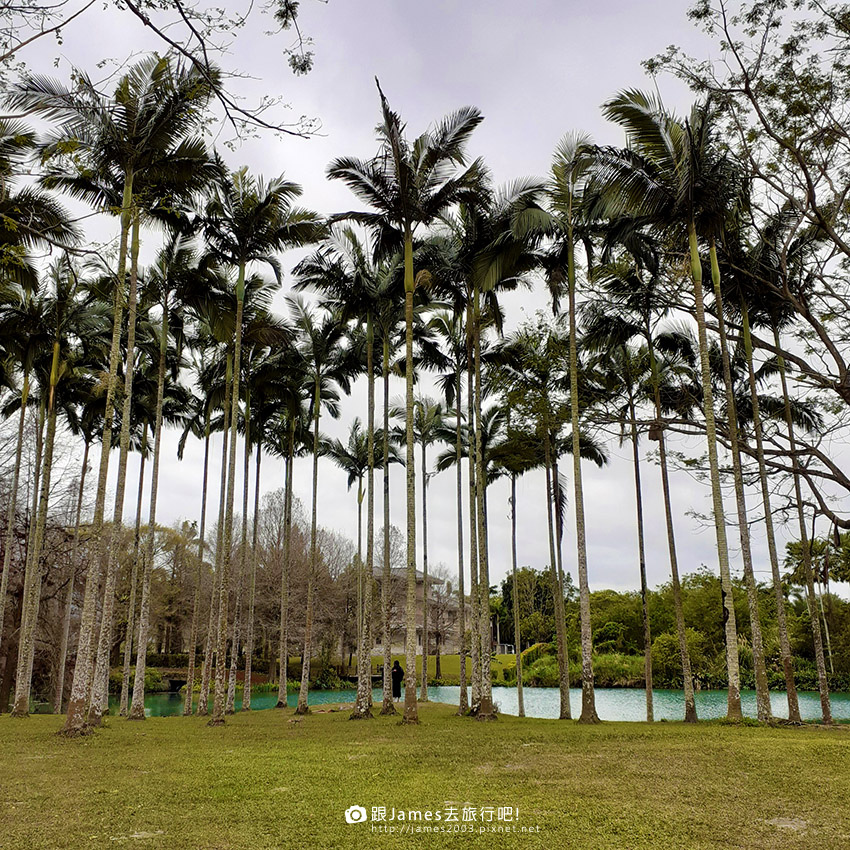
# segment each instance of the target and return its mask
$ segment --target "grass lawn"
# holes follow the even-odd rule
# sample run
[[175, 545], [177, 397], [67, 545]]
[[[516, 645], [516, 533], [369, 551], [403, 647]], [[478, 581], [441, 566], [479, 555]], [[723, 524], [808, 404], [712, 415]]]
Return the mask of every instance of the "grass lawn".
[[[62, 718], [36, 715], [24, 721], [0, 716], [0, 846], [5, 850], [57, 850], [61, 848], [164, 848], [168, 850], [403, 847], [610, 848], [771, 848], [850, 848], [850, 729], [734, 727], [704, 722], [695, 728], [673, 723], [642, 724], [608, 723], [591, 728], [558, 721], [507, 717], [486, 724], [455, 716], [449, 705], [421, 705], [421, 726], [401, 727], [393, 717], [351, 723], [345, 713], [315, 713], [296, 723], [290, 711], [269, 710], [234, 716], [221, 728], [210, 728], [199, 718], [154, 718], [138, 724], [113, 718], [107, 728], [80, 740], [57, 738]], [[518, 807], [517, 829], [536, 830], [523, 833], [389, 834], [372, 832], [373, 823], [346, 824], [343, 812], [351, 805], [446, 812], [446, 806]]]

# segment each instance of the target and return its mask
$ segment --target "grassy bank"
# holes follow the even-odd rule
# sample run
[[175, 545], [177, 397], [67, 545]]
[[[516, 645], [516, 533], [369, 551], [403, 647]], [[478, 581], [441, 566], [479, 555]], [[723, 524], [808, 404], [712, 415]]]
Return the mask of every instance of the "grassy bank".
[[[149, 719], [141, 724], [112, 719], [108, 728], [84, 739], [67, 741], [54, 735], [63, 719], [44, 715], [22, 721], [0, 716], [0, 845], [6, 850], [112, 847], [215, 850], [312, 847], [342, 848], [427, 846], [618, 848], [820, 848], [850, 846], [850, 791], [850, 736], [846, 730], [733, 727], [717, 724], [605, 724], [590, 728], [556, 721], [502, 717], [487, 725], [454, 716], [451, 706], [421, 705], [422, 725], [402, 728], [393, 717], [354, 723], [343, 713], [315, 713], [299, 722], [276, 710], [236, 715], [223, 728], [211, 729], [200, 718]], [[352, 805], [446, 812], [446, 805], [519, 809], [516, 826], [540, 832], [443, 834], [412, 836], [372, 833], [372, 823], [346, 825], [343, 812]]]

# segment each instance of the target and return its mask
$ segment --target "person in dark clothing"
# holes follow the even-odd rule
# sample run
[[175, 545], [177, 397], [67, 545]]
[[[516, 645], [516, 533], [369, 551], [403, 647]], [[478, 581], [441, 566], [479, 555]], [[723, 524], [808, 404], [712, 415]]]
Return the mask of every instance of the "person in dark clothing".
[[391, 671], [392, 683], [392, 695], [394, 700], [400, 700], [401, 696], [401, 686], [404, 676], [404, 672], [399, 663], [396, 659]]

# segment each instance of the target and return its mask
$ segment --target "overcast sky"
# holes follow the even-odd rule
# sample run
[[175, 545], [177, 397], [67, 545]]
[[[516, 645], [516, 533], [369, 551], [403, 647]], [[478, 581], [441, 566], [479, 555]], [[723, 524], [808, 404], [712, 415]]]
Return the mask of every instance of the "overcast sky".
[[[262, 95], [281, 96], [291, 105], [287, 115], [319, 117], [323, 134], [306, 140], [266, 134], [222, 153], [233, 168], [244, 164], [269, 177], [281, 173], [304, 186], [304, 204], [325, 213], [361, 207], [342, 184], [324, 179], [327, 162], [339, 155], [369, 156], [375, 152], [374, 129], [379, 117], [376, 75], [394, 108], [402, 114], [412, 137], [458, 106], [477, 105], [486, 118], [471, 139], [470, 154], [484, 157], [498, 183], [522, 176], [545, 176], [556, 143], [567, 131], [587, 132], [601, 143], [622, 143], [621, 132], [601, 119], [600, 104], [620, 89], [654, 87], [640, 63], [674, 43], [705, 59], [713, 48], [688, 21], [683, 0], [658, 0], [654, 3], [479, 0], [432, 0], [426, 4], [390, 0], [302, 0], [300, 25], [315, 41], [315, 67], [307, 77], [293, 77], [281, 52], [289, 36], [266, 37], [272, 21], [257, 14], [236, 37], [223, 64], [253, 76], [233, 83], [249, 105]], [[590, 587], [637, 588], [638, 584], [633, 474], [629, 447], [610, 443], [611, 463], [603, 471], [589, 464], [584, 473]], [[128, 13], [90, 10], [66, 31], [62, 47], [44, 44], [25, 54], [31, 69], [66, 79], [71, 64], [87, 69], [95, 79], [110, 72], [109, 64], [99, 71], [95, 64], [105, 58], [124, 61], [132, 51], [163, 48]], [[681, 572], [717, 566], [713, 531], [687, 514], [709, 512], [709, 489], [680, 472], [672, 480]], [[170, 433], [164, 441], [158, 520], [163, 523], [198, 518], [203, 446], [189, 443], [182, 463], [176, 460], [176, 435]], [[524, 476], [518, 485], [519, 563], [541, 568], [548, 563], [543, 477], [541, 473]], [[456, 568], [454, 471], [433, 477], [429, 501], [429, 562]], [[653, 586], [668, 580], [669, 568], [657, 465], [646, 463], [643, 469], [649, 581]], [[319, 522], [356, 536], [355, 494], [346, 490], [345, 475], [327, 462], [320, 467]], [[491, 581], [498, 583], [510, 568], [508, 484], [496, 483], [490, 491]], [[341, 422], [322, 422], [322, 430], [344, 439], [352, 416], [366, 417], [364, 380], [345, 403]], [[506, 301], [510, 327], [547, 303], [537, 291]], [[674, 79], [660, 78], [657, 86], [667, 105], [681, 112], [690, 106], [690, 94]], [[405, 507], [403, 469], [393, 471], [393, 522], [402, 526]], [[266, 459], [261, 490], [270, 491], [283, 485], [283, 464]], [[570, 513], [564, 543], [564, 566], [576, 577], [571, 494]], [[758, 578], [769, 579], [769, 565], [759, 527], [755, 529], [754, 549]], [[310, 479], [308, 462], [296, 465], [295, 494], [309, 504]], [[138, 458], [133, 457], [124, 515], [134, 510]], [[671, 448], [699, 455], [705, 447], [695, 441], [671, 444]], [[107, 219], [94, 226], [98, 238], [111, 238], [115, 221]], [[211, 481], [218, 482], [218, 439], [212, 449]], [[157, 250], [159, 236], [146, 234], [145, 252]], [[219, 497], [212, 487], [209, 509], [214, 515]], [[49, 66], [58, 49], [62, 56], [57, 69]], [[390, 396], [403, 392], [403, 383], [395, 382]], [[380, 526], [380, 494], [375, 500]], [[643, 442], [642, 457], [653, 447]], [[737, 545], [733, 553], [739, 573]]]

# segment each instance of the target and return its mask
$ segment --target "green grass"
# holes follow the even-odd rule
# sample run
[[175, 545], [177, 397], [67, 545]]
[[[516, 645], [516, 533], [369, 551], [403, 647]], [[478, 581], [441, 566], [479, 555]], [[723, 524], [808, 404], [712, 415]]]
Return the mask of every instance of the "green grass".
[[[850, 846], [850, 737], [847, 729], [737, 727], [708, 723], [698, 725], [607, 723], [592, 727], [550, 720], [502, 717], [494, 724], [456, 717], [451, 706], [420, 705], [421, 726], [403, 727], [392, 717], [352, 723], [345, 713], [315, 713], [295, 723], [291, 713], [274, 710], [235, 715], [222, 728], [209, 728], [201, 718], [153, 718], [139, 724], [113, 718], [107, 728], [80, 740], [56, 737], [62, 718], [36, 715], [24, 721], [0, 716], [0, 845], [6, 850], [113, 847], [174, 849], [411, 847], [619, 848], [833, 848]], [[447, 804], [519, 807], [519, 827], [541, 828], [539, 834], [413, 836], [372, 834], [370, 824], [347, 825], [343, 813], [351, 805], [441, 810]]]

